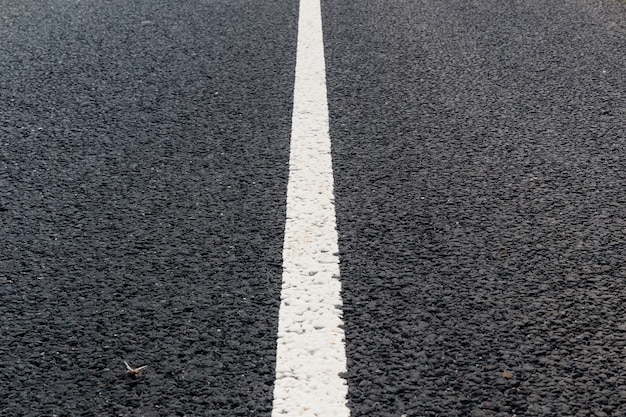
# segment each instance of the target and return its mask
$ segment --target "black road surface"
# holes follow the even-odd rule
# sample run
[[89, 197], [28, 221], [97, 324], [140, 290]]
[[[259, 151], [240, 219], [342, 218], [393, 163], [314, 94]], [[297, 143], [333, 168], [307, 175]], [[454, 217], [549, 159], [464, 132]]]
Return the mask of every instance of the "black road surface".
[[[620, 0], [322, 0], [348, 360], [349, 404], [353, 417], [490, 416], [626, 416], [626, 5]], [[0, 416], [269, 416], [271, 412], [297, 26], [298, 2], [283, 0], [48, 0], [0, 0]], [[147, 367], [137, 379], [126, 374], [124, 363]]]
[[376, 1], [326, 0], [324, 6], [327, 66], [344, 296], [350, 395], [353, 416], [626, 416], [626, 52], [626, 7], [597, 0], [456, 0]]
[[[0, 1], [0, 416], [267, 416], [271, 409], [280, 282], [298, 5], [291, 1], [67, 1]], [[148, 366], [136, 380], [126, 375], [124, 359], [134, 366]]]

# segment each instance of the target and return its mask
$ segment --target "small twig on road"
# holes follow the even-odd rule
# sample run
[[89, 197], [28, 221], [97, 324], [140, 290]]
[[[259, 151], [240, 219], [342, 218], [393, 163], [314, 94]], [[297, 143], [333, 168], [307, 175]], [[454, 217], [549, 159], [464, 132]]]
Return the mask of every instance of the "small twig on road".
[[124, 361], [124, 363], [127, 369], [127, 373], [132, 376], [134, 377], [138, 377], [141, 375], [141, 371], [147, 367], [147, 365], [141, 366], [136, 368], [132, 368], [128, 363], [129, 362]]

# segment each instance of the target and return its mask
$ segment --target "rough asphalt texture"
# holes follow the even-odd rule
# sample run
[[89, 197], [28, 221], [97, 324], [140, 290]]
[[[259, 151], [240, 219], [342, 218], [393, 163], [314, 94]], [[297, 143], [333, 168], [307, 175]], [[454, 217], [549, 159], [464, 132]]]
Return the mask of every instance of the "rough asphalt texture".
[[[298, 6], [292, 2], [206, 1], [18, 1], [0, 1], [0, 416], [269, 416], [272, 398], [291, 111]], [[126, 375], [124, 359], [134, 366], [149, 365], [138, 379]]]
[[626, 6], [597, 0], [488, 0], [414, 1], [408, 2], [329, 0], [324, 2], [327, 68], [344, 293], [350, 396], [353, 416], [626, 416], [626, 104]]
[[[368, 1], [326, 0], [323, 6], [348, 358], [349, 401], [353, 416], [626, 416], [626, 191], [626, 5], [615, 0], [532, 0]], [[297, 1], [66, 1], [0, 1], [0, 416], [269, 416], [271, 407], [297, 19]], [[134, 366], [149, 365], [138, 379], [125, 375], [124, 359]]]

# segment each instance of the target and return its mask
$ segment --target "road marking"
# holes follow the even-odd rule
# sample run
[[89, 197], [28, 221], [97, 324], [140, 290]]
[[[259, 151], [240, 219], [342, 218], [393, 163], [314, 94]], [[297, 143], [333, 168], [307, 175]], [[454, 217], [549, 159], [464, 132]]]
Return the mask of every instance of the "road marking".
[[302, 417], [311, 416], [346, 417], [350, 415], [347, 405], [347, 383], [340, 374], [347, 372], [341, 305], [338, 248], [334, 201], [331, 147], [329, 132], [325, 68], [320, 0], [301, 0], [300, 5], [291, 138], [289, 177], [287, 195], [287, 211], [283, 252], [283, 278], [278, 329], [276, 375], [272, 416], [285, 416]]

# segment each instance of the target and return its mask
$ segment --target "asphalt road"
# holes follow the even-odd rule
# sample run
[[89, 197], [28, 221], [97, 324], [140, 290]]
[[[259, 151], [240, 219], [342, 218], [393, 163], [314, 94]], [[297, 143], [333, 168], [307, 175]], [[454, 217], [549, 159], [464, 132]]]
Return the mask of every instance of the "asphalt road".
[[[0, 416], [133, 416], [268, 415], [271, 408], [280, 284], [297, 15], [295, 2], [199, 1], [55, 1], [0, 1], [0, 127], [2, 135], [0, 177], [0, 292]], [[140, 379], [126, 376], [124, 360], [135, 366], [148, 365]]]
[[626, 414], [626, 382], [623, 378], [626, 354], [626, 163], [626, 15], [623, 4], [590, 0], [558, 1], [471, 1], [357, 2], [325, 1], [327, 68], [344, 293], [349, 383], [354, 416], [621, 416]]
[[[617, 0], [535, 0], [365, 1], [322, 1], [348, 373], [349, 405], [353, 416], [625, 416], [626, 404], [626, 4]], [[272, 406], [298, 11], [297, 1], [50, 0], [46, 2], [0, 0], [0, 416], [269, 416]], [[138, 379], [127, 375], [123, 361], [146, 367]]]

